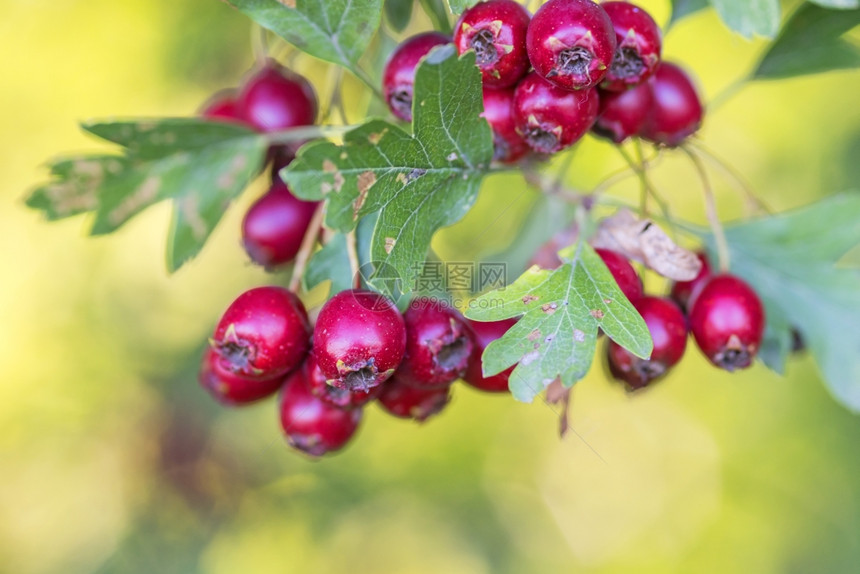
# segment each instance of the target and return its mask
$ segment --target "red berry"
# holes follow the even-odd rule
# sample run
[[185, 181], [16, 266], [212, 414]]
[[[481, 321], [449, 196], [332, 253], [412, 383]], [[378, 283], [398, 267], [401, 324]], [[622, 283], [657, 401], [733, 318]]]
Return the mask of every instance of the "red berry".
[[419, 388], [408, 385], [395, 376], [383, 385], [383, 390], [379, 397], [378, 401], [385, 411], [394, 416], [401, 418], [410, 418], [422, 422], [441, 411], [450, 402], [450, 385], [433, 389]]
[[291, 72], [275, 63], [270, 62], [246, 82], [239, 97], [238, 106], [245, 121], [264, 132], [272, 132], [300, 126], [313, 124], [317, 114], [317, 99], [313, 88], [306, 78]]
[[276, 179], [269, 190], [251, 206], [245, 216], [242, 226], [242, 238], [245, 249], [253, 261], [268, 268], [288, 262], [294, 259], [300, 248], [303, 238], [319, 202], [306, 202], [295, 197], [280, 179]]
[[482, 115], [488, 122], [493, 131], [494, 149], [494, 159], [504, 163], [513, 163], [525, 155], [530, 149], [516, 129], [513, 112], [514, 88], [508, 88], [496, 89], [484, 87], [483, 92], [484, 111]]
[[394, 115], [404, 121], [412, 121], [412, 111], [413, 87], [417, 67], [423, 57], [434, 47], [452, 42], [451, 38], [443, 34], [434, 32], [428, 32], [411, 37], [402, 43], [391, 55], [384, 69], [383, 82], [383, 92], [389, 108]]
[[492, 342], [500, 338], [517, 322], [514, 318], [499, 321], [491, 322], [466, 321], [473, 334], [474, 346], [469, 367], [463, 379], [468, 384], [478, 389], [489, 392], [505, 392], [509, 390], [508, 381], [514, 367], [509, 368], [501, 373], [487, 377], [483, 377], [481, 356], [488, 345]]
[[651, 87], [646, 82], [627, 90], [619, 92], [600, 91], [600, 109], [598, 117], [592, 129], [593, 132], [609, 139], [616, 143], [621, 143], [629, 137], [637, 135], [641, 130], [651, 110], [653, 103], [653, 97]]
[[591, 0], [548, 0], [535, 14], [529, 26], [527, 36], [527, 49], [530, 60], [536, 72], [557, 86], [569, 90], [583, 89], [596, 86], [605, 76], [614, 56], [616, 48], [616, 36], [609, 17], [601, 7]]
[[660, 29], [653, 19], [645, 10], [628, 2], [612, 1], [600, 4], [609, 17], [615, 32], [617, 45], [614, 57], [608, 72], [601, 85], [605, 90], [622, 91], [640, 83], [652, 75], [659, 64], [662, 44]]
[[653, 76], [649, 80], [653, 96], [653, 105], [640, 134], [644, 139], [669, 146], [676, 146], [699, 129], [703, 116], [703, 106], [692, 81], [683, 69], [671, 63], [662, 62]]
[[737, 277], [727, 274], [714, 276], [702, 289], [692, 304], [689, 318], [691, 331], [700, 349], [713, 364], [730, 372], [735, 370], [749, 367], [761, 344], [765, 323], [765, 312], [759, 297], [749, 285]]
[[201, 365], [198, 379], [200, 384], [218, 401], [227, 405], [240, 405], [253, 402], [274, 394], [283, 384], [283, 376], [260, 380], [246, 377], [224, 370], [219, 366], [218, 355], [212, 348], [206, 350]]
[[312, 456], [321, 456], [329, 452], [339, 450], [353, 437], [362, 417], [362, 409], [344, 410], [329, 404], [312, 394], [306, 383], [304, 369], [299, 369], [287, 378], [280, 400], [280, 422], [285, 435], [291, 446]]
[[231, 91], [217, 93], [206, 103], [200, 113], [202, 117], [212, 120], [237, 121], [242, 121], [241, 115], [237, 105], [236, 95]]
[[403, 318], [392, 302], [380, 294], [365, 290], [355, 289], [340, 292], [331, 298], [320, 310], [314, 332], [313, 348], [320, 370], [327, 378], [328, 384], [349, 390], [368, 390], [380, 384], [392, 375], [403, 359], [406, 345], [406, 330]]
[[350, 391], [327, 384], [326, 378], [319, 369], [314, 355], [310, 353], [303, 366], [306, 381], [312, 394], [318, 397], [328, 404], [344, 409], [356, 408], [364, 405], [378, 397], [382, 389], [382, 384], [367, 391], [360, 390]]
[[688, 312], [692, 305], [694, 299], [711, 278], [711, 269], [707, 258], [704, 253], [700, 252], [696, 254], [702, 266], [699, 272], [695, 278], [689, 281], [679, 281], [674, 283], [671, 288], [670, 297], [683, 309]]
[[628, 300], [634, 303], [643, 296], [643, 289], [641, 280], [633, 267], [627, 258], [616, 252], [608, 249], [596, 248], [595, 251], [601, 258], [611, 273], [617, 284]]
[[518, 132], [522, 135], [527, 144], [536, 152], [546, 154], [554, 153], [568, 147], [580, 139], [592, 126], [597, 116], [599, 105], [597, 91], [592, 89], [573, 92], [562, 89], [548, 82], [535, 73], [530, 73], [516, 87], [514, 98], [514, 116]]
[[468, 367], [473, 347], [472, 338], [464, 319], [457, 311], [429, 298], [415, 298], [404, 315], [407, 336], [406, 341], [406, 351], [398, 371], [398, 378], [404, 382], [413, 386], [425, 388], [434, 388], [448, 385], [463, 375]]
[[531, 68], [526, 48], [526, 36], [530, 20], [530, 13], [518, 3], [512, 0], [486, 0], [463, 12], [455, 28], [453, 41], [460, 55], [470, 50], [474, 50], [476, 54], [476, 63], [481, 70], [484, 86], [498, 88], [513, 86]]
[[650, 332], [654, 345], [650, 359], [640, 359], [613, 341], [609, 341], [607, 348], [610, 368], [612, 375], [624, 382], [630, 390], [642, 388], [665, 375], [669, 369], [679, 362], [685, 351], [687, 339], [687, 327], [684, 315], [674, 302], [669, 299], [647, 296], [634, 301], [634, 306], [643, 318]]
[[212, 342], [212, 348], [218, 356], [216, 362], [220, 372], [227, 372], [259, 380], [281, 376], [299, 365], [306, 355], [309, 345], [309, 328], [307, 316], [303, 305], [296, 295], [280, 287], [269, 286], [251, 289], [240, 295], [227, 309], [217, 325]]

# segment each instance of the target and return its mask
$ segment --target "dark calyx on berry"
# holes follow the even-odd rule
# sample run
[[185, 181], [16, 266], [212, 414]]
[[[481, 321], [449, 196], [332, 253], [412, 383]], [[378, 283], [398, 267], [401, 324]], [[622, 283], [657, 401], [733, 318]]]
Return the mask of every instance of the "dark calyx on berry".
[[585, 76], [590, 79], [590, 65], [594, 57], [593, 53], [585, 48], [577, 46], [560, 51], [556, 60], [556, 66], [547, 76], [548, 79], [554, 77], [560, 73], [568, 75], [576, 74]]
[[476, 54], [476, 63], [480, 66], [486, 66], [494, 64], [499, 60], [498, 52], [495, 46], [495, 38], [490, 30], [484, 29], [476, 33], [473, 37], [470, 43]]
[[638, 77], [642, 75], [645, 65], [639, 55], [638, 50], [628, 47], [621, 47], [617, 49], [610, 69], [612, 74], [619, 78], [625, 78]]

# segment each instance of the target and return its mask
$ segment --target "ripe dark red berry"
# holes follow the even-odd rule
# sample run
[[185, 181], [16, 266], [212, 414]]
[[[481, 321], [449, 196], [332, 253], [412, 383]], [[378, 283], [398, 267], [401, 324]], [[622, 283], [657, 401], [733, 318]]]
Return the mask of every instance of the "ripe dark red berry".
[[307, 79], [284, 68], [273, 62], [269, 62], [245, 83], [238, 100], [238, 107], [244, 120], [264, 132], [272, 132], [299, 126], [314, 124], [317, 113], [317, 100], [315, 92]]
[[688, 312], [694, 299], [711, 278], [711, 269], [707, 258], [704, 253], [700, 252], [696, 254], [702, 266], [696, 277], [690, 281], [679, 281], [674, 283], [671, 289], [670, 296], [682, 309]]
[[484, 87], [483, 92], [484, 111], [482, 115], [488, 122], [493, 131], [494, 149], [494, 159], [504, 163], [512, 163], [523, 157], [530, 150], [522, 137], [517, 131], [513, 113], [513, 106], [514, 88], [506, 88], [496, 89]]
[[640, 133], [642, 137], [650, 141], [670, 146], [676, 146], [699, 129], [703, 116], [703, 106], [692, 81], [683, 69], [671, 63], [661, 62], [655, 73], [648, 81], [652, 89], [653, 101], [652, 108]]
[[251, 289], [240, 295], [227, 309], [217, 325], [211, 344], [214, 351], [218, 356], [215, 361], [220, 372], [227, 372], [259, 380], [281, 376], [299, 365], [308, 351], [310, 332], [307, 315], [303, 305], [296, 295], [280, 287], [270, 286]]
[[455, 28], [453, 41], [460, 55], [472, 49], [476, 54], [476, 63], [482, 72], [483, 85], [498, 88], [513, 86], [528, 71], [530, 64], [526, 48], [526, 36], [530, 20], [530, 13], [518, 3], [512, 0], [486, 0], [463, 12]]
[[643, 289], [641, 280], [628, 259], [619, 253], [606, 249], [598, 248], [594, 250], [601, 258], [606, 265], [621, 290], [630, 302], [634, 303], [643, 296]]
[[509, 368], [501, 373], [487, 377], [483, 377], [481, 356], [488, 345], [492, 342], [500, 338], [516, 323], [515, 318], [492, 322], [480, 322], [467, 320], [467, 324], [472, 331], [474, 344], [469, 367], [463, 379], [468, 384], [480, 390], [488, 392], [505, 392], [509, 390], [508, 383], [509, 377], [514, 367]]
[[269, 190], [251, 206], [245, 216], [242, 226], [242, 240], [246, 251], [253, 261], [268, 268], [288, 262], [294, 259], [300, 248], [303, 239], [318, 203], [302, 201], [294, 196], [280, 179], [276, 179]]
[[646, 82], [627, 90], [619, 92], [600, 91], [600, 111], [592, 131], [617, 143], [621, 143], [628, 138], [637, 135], [644, 125], [653, 104], [653, 97], [651, 87]]
[[616, 36], [609, 17], [601, 7], [591, 0], [548, 0], [535, 14], [529, 26], [527, 36], [527, 49], [530, 60], [536, 72], [557, 86], [569, 90], [576, 90], [594, 87], [603, 80], [612, 61], [616, 50]]
[[406, 351], [398, 371], [398, 379], [415, 387], [432, 388], [446, 386], [462, 376], [468, 367], [473, 347], [472, 337], [463, 317], [455, 310], [429, 298], [415, 298], [404, 315], [407, 336], [406, 341]]
[[608, 342], [607, 350], [611, 374], [618, 379], [623, 381], [630, 390], [640, 389], [665, 375], [669, 369], [679, 362], [685, 352], [687, 339], [687, 327], [684, 315], [674, 302], [669, 299], [647, 296], [633, 302], [635, 307], [645, 321], [653, 341], [653, 351], [649, 360], [637, 357], [613, 341]]
[[628, 2], [613, 1], [601, 3], [601, 6], [609, 17], [615, 31], [617, 47], [612, 63], [601, 85], [605, 90], [622, 91], [632, 86], [639, 84], [653, 74], [660, 60], [662, 40], [659, 27], [653, 19], [645, 10]]
[[732, 275], [725, 274], [715, 276], [704, 286], [692, 304], [689, 317], [690, 329], [699, 347], [708, 359], [716, 366], [731, 372], [735, 370], [749, 367], [761, 344], [765, 323], [765, 315], [763, 306], [758, 296], [752, 288], [742, 280]]
[[597, 91], [592, 89], [573, 92], [562, 89], [548, 82], [535, 73], [531, 73], [522, 80], [515, 89], [514, 100], [514, 116], [517, 129], [531, 149], [539, 153], [548, 154], [557, 152], [571, 145], [580, 139], [592, 126], [597, 116], [599, 105]]
[[242, 121], [241, 114], [237, 104], [236, 95], [231, 91], [215, 94], [203, 107], [200, 113], [202, 117], [212, 120], [237, 121]]
[[347, 410], [338, 408], [325, 402], [311, 393], [306, 383], [304, 369], [299, 369], [287, 378], [280, 400], [280, 422], [284, 433], [290, 445], [312, 456], [320, 456], [340, 449], [352, 438], [361, 420], [363, 412], [361, 408]]
[[380, 384], [391, 376], [403, 359], [406, 345], [406, 330], [403, 317], [391, 301], [378, 293], [365, 290], [355, 289], [340, 292], [327, 301], [320, 311], [314, 331], [313, 349], [320, 369], [330, 385], [350, 390], [368, 390]]
[[319, 369], [314, 355], [310, 353], [303, 366], [305, 373], [305, 379], [312, 394], [318, 397], [328, 404], [344, 409], [360, 407], [377, 398], [382, 390], [382, 384], [366, 391], [360, 390], [350, 391], [327, 384], [326, 378]]
[[417, 67], [423, 57], [434, 47], [452, 42], [451, 38], [443, 34], [434, 32], [428, 32], [411, 37], [402, 43], [391, 55], [384, 69], [383, 82], [383, 92], [389, 108], [395, 116], [404, 121], [412, 121], [412, 111], [413, 87]]
[[394, 416], [401, 418], [409, 418], [422, 422], [441, 411], [450, 402], [450, 385], [433, 389], [420, 388], [408, 385], [402, 381], [396, 375], [384, 384], [382, 392], [377, 400], [385, 411]]
[[230, 405], [239, 405], [251, 403], [274, 394], [283, 384], [283, 376], [260, 380], [246, 377], [221, 369], [218, 363], [218, 356], [213, 349], [209, 348], [205, 353], [201, 365], [198, 379], [200, 384], [217, 400], [223, 404]]

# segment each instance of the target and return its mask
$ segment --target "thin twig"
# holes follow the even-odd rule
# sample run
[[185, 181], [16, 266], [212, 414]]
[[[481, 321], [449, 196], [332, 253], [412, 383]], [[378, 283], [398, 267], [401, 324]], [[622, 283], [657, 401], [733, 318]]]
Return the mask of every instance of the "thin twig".
[[640, 179], [640, 181], [647, 191], [655, 201], [663, 214], [664, 218], [668, 221], [672, 221], [672, 217], [667, 203], [656, 190], [650, 180], [644, 167], [638, 163], [620, 146], [615, 147]]
[[349, 261], [351, 274], [353, 278], [353, 288], [360, 288], [360, 264], [357, 249], [357, 238], [355, 228], [346, 234], [346, 242], [348, 259]]
[[319, 236], [325, 214], [325, 201], [319, 203], [304, 236], [299, 250], [296, 257], [288, 289], [296, 294], [300, 288], [303, 275], [307, 266], [308, 261]]
[[719, 219], [716, 204], [715, 197], [709, 181], [705, 167], [702, 162], [700, 157], [687, 145], [679, 147], [691, 160], [700, 178], [705, 202], [706, 213], [708, 221], [715, 238], [718, 253], [719, 267], [721, 272], [727, 272], [730, 267], [730, 254], [723, 227]]
[[772, 210], [758, 197], [740, 173], [724, 160], [715, 154], [701, 142], [690, 138], [689, 143], [696, 148], [703, 157], [708, 160], [733, 182], [738, 190], [743, 194], [747, 204], [761, 213], [772, 214]]

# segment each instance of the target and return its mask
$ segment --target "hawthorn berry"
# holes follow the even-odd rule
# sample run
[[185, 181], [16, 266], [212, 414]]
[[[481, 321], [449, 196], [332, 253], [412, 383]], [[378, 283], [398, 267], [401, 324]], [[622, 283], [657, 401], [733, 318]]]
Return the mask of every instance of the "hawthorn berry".
[[653, 104], [653, 97], [651, 88], [647, 83], [643, 83], [621, 92], [600, 91], [600, 105], [598, 117], [591, 131], [618, 144], [639, 133], [644, 125]]
[[699, 347], [712, 364], [729, 372], [749, 367], [758, 351], [762, 340], [765, 323], [765, 313], [762, 303], [755, 291], [745, 282], [739, 278], [728, 274], [713, 276], [701, 290], [692, 303], [689, 316], [690, 329]]
[[387, 104], [392, 113], [401, 120], [412, 121], [412, 110], [413, 88], [417, 66], [425, 55], [430, 52], [432, 48], [451, 42], [451, 37], [435, 32], [429, 32], [410, 37], [399, 46], [391, 55], [385, 67], [383, 75], [383, 93]]
[[707, 283], [711, 277], [711, 271], [709, 262], [705, 254], [701, 252], [695, 253], [702, 265], [699, 272], [695, 278], [689, 281], [679, 281], [674, 283], [671, 289], [670, 296], [684, 311], [689, 311], [695, 297]]
[[248, 123], [263, 132], [272, 132], [305, 125], [312, 125], [316, 118], [318, 107], [315, 91], [307, 79], [284, 68], [271, 60], [244, 84], [238, 99], [238, 108], [243, 119]]
[[239, 405], [251, 403], [273, 394], [283, 385], [283, 377], [279, 376], [268, 379], [260, 380], [247, 377], [222, 369], [219, 364], [218, 355], [213, 349], [209, 348], [205, 352], [201, 365], [198, 378], [200, 384], [205, 389], [218, 401], [226, 405]]
[[293, 260], [298, 252], [311, 220], [319, 202], [306, 202], [295, 197], [281, 179], [276, 177], [269, 190], [250, 207], [244, 218], [242, 225], [242, 239], [245, 250], [254, 262], [265, 267], [273, 267]]
[[513, 366], [498, 374], [487, 377], [483, 377], [482, 366], [482, 355], [487, 346], [492, 342], [500, 338], [516, 323], [515, 318], [491, 322], [482, 322], [467, 320], [467, 324], [472, 333], [474, 345], [469, 366], [463, 379], [466, 383], [480, 390], [488, 392], [505, 392], [509, 390], [508, 382], [510, 375], [515, 367]]
[[213, 359], [218, 368], [218, 372], [227, 372], [258, 380], [268, 379], [283, 375], [299, 365], [308, 351], [310, 331], [306, 312], [302, 303], [294, 293], [280, 287], [270, 286], [251, 289], [240, 295], [227, 309], [217, 325], [211, 344], [217, 359]]
[[628, 259], [619, 253], [611, 250], [596, 247], [595, 251], [601, 258], [609, 270], [621, 290], [629, 301], [634, 303], [643, 296], [643, 289], [641, 280]]
[[687, 340], [687, 329], [686, 318], [674, 302], [665, 298], [646, 296], [635, 301], [634, 306], [645, 321], [653, 341], [653, 350], [650, 359], [641, 359], [613, 341], [608, 342], [607, 349], [610, 371], [614, 377], [624, 382], [630, 391], [643, 388], [666, 374], [673, 366], [679, 362], [685, 352]]
[[555, 85], [566, 90], [576, 90], [594, 87], [602, 81], [613, 59], [616, 48], [616, 35], [608, 15], [600, 6], [591, 0], [549, 0], [538, 9], [532, 19], [527, 31], [527, 52], [535, 72]]
[[359, 288], [340, 292], [328, 300], [320, 310], [314, 331], [313, 344], [314, 353], [320, 370], [327, 379], [328, 384], [351, 391], [368, 390], [380, 384], [390, 377], [402, 361], [406, 346], [406, 330], [403, 318], [392, 301], [377, 293]]
[[523, 78], [516, 88], [514, 95], [514, 114], [517, 130], [532, 150], [544, 154], [551, 154], [568, 147], [580, 139], [592, 126], [597, 116], [599, 105], [597, 91], [593, 89], [574, 91], [565, 90], [545, 80], [533, 72]]
[[622, 1], [603, 2], [601, 6], [609, 17], [616, 35], [616, 49], [612, 63], [601, 85], [604, 90], [622, 91], [641, 83], [653, 74], [660, 60], [662, 40], [659, 27], [650, 15], [643, 9], [631, 3]]
[[423, 423], [430, 417], [439, 413], [450, 401], [450, 384], [440, 388], [420, 388], [409, 385], [402, 381], [396, 375], [383, 385], [383, 389], [378, 398], [378, 402], [387, 413], [399, 418], [410, 418]]
[[299, 369], [287, 378], [280, 399], [279, 410], [281, 427], [288, 441], [291, 446], [312, 456], [318, 457], [341, 448], [354, 436], [363, 414], [362, 409], [341, 409], [328, 403], [312, 394], [306, 382], [304, 369]]
[[526, 36], [531, 17], [528, 11], [514, 0], [486, 0], [477, 4], [463, 12], [455, 27], [453, 41], [460, 55], [470, 50], [474, 50], [476, 55], [476, 64], [481, 69], [483, 84], [487, 87], [500, 88], [513, 86], [531, 68], [526, 48]]
[[236, 95], [230, 91], [216, 94], [205, 104], [200, 112], [202, 117], [212, 120], [235, 121], [243, 121], [237, 103]]
[[671, 63], [661, 62], [654, 74], [648, 81], [652, 91], [653, 99], [652, 107], [640, 133], [644, 139], [669, 146], [676, 146], [699, 129], [702, 121], [704, 110], [692, 80], [682, 68]]
[[312, 352], [307, 358], [302, 367], [305, 371], [305, 379], [311, 393], [331, 405], [344, 409], [360, 407], [377, 398], [383, 388], [381, 384], [369, 390], [356, 390], [352, 391], [327, 384], [327, 380], [320, 370]]
[[400, 380], [413, 386], [424, 388], [433, 388], [448, 385], [463, 375], [468, 367], [473, 348], [472, 337], [463, 317], [454, 309], [447, 307], [432, 299], [422, 297], [413, 300], [404, 315], [406, 330], [406, 350], [401, 364], [397, 372]]
[[522, 137], [517, 131], [513, 113], [514, 88], [493, 89], [485, 86], [483, 92], [484, 111], [482, 115], [488, 122], [493, 132], [494, 148], [494, 159], [504, 163], [513, 163], [525, 155], [530, 149]]

